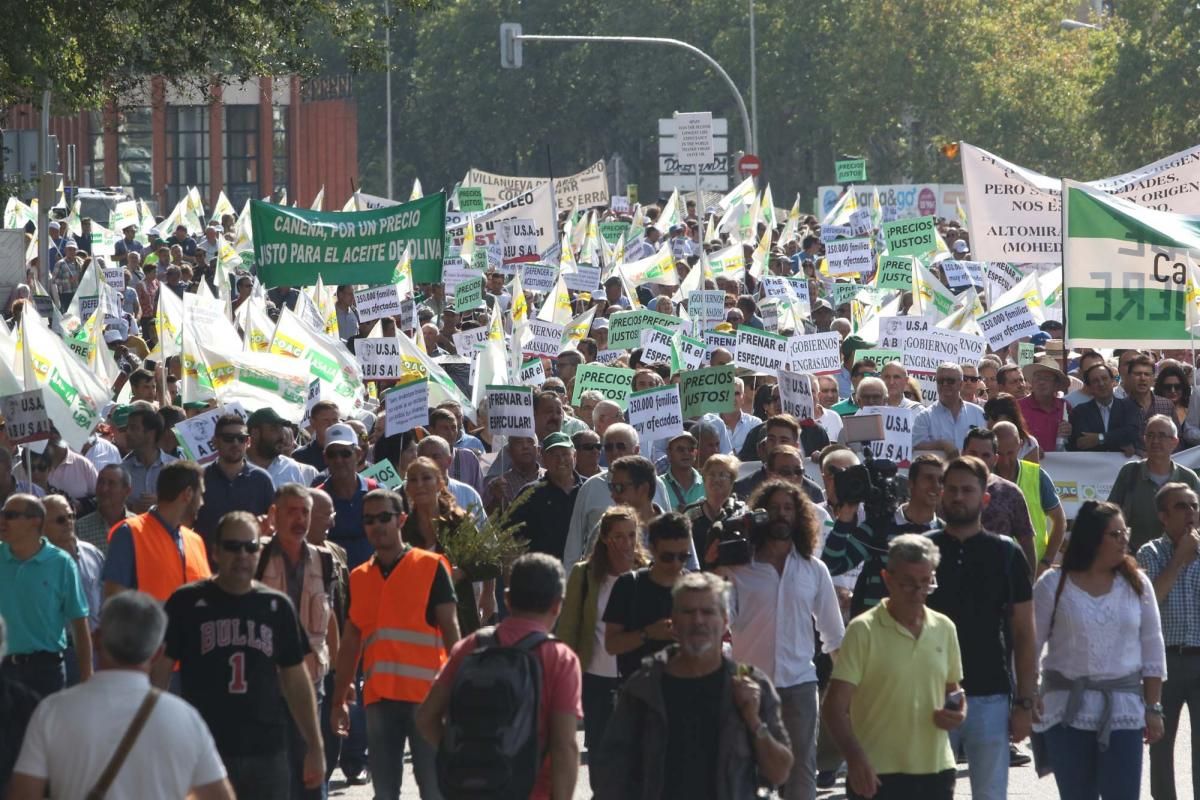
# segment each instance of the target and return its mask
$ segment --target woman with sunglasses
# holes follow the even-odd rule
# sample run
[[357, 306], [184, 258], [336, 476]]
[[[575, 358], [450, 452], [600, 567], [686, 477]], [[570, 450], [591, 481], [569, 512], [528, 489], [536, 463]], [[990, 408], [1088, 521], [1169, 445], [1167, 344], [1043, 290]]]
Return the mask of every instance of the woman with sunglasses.
[[613, 711], [615, 693], [619, 686], [616, 657], [608, 653], [604, 645], [605, 623], [601, 620], [617, 578], [648, 565], [650, 559], [639, 540], [639, 523], [636, 511], [628, 506], [619, 505], [608, 509], [601, 518], [599, 535], [589, 558], [574, 565], [569, 577], [556, 633], [578, 655], [583, 674], [582, 698], [585, 741], [591, 760], [590, 780], [594, 789], [596, 769], [594, 757]]
[[1193, 441], [1187, 439], [1187, 428], [1185, 424], [1187, 420], [1192, 386], [1182, 368], [1174, 364], [1165, 364], [1160, 369], [1155, 379], [1153, 391], [1155, 395], [1165, 397], [1173, 403], [1173, 411], [1175, 422], [1184, 433], [1177, 449], [1182, 449], [1200, 441], [1200, 435]]
[[1155, 743], [1165, 732], [1160, 695], [1166, 671], [1164, 642], [1154, 588], [1128, 551], [1129, 533], [1118, 505], [1088, 501], [1079, 510], [1061, 568], [1048, 571], [1036, 583], [1034, 594], [1037, 654], [1046, 651], [1041, 663], [1041, 694], [1035, 707], [1034, 730], [1043, 737], [1049, 765], [1053, 770], [1061, 799], [1070, 800], [1135, 800], [1140, 794], [1144, 742]]
[[[403, 541], [412, 546], [439, 553], [443, 551], [441, 538], [463, 525], [474, 525], [473, 517], [457, 503], [438, 465], [428, 457], [418, 457], [409, 465], [402, 493], [407, 516], [401, 530]], [[453, 565], [452, 576], [457, 594], [459, 626], [464, 636], [481, 628], [480, 613], [471, 578], [459, 565]], [[485, 591], [494, 584], [490, 580], [484, 582]]]

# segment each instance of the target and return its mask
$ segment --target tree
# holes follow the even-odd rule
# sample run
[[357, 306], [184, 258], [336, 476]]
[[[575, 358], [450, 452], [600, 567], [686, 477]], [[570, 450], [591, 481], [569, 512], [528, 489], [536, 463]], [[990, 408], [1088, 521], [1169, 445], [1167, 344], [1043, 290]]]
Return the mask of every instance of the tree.
[[[7, 16], [8, 29], [0, 44], [0, 106], [38, 99], [43, 91], [51, 90], [56, 111], [67, 112], [100, 108], [106, 101], [118, 100], [152, 74], [206, 88], [216, 75], [239, 81], [258, 75], [313, 74], [321, 65], [310, 44], [316, 34], [336, 42], [353, 68], [375, 67], [382, 52], [373, 46], [377, 12], [370, 0], [249, 0], [240, 3], [223, 0], [112, 0], [102, 3], [72, 1], [23, 4]], [[417, 8], [429, 0], [401, 0]]]

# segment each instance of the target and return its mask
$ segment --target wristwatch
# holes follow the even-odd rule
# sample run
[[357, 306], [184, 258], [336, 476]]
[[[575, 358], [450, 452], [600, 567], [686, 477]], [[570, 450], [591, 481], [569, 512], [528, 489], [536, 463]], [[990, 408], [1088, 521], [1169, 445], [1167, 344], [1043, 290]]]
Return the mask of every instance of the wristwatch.
[[1103, 444], [1105, 440], [1105, 434], [1103, 433], [1099, 433], [1098, 436], [1098, 440], [1099, 444]]
[[1020, 697], [1018, 698], [1014, 698], [1012, 702], [1012, 707], [1031, 712], [1034, 707], [1034, 699], [1027, 697]]
[[1164, 711], [1162, 703], [1154, 703], [1152, 704], [1146, 704], [1146, 711], [1160, 716], [1164, 716]]

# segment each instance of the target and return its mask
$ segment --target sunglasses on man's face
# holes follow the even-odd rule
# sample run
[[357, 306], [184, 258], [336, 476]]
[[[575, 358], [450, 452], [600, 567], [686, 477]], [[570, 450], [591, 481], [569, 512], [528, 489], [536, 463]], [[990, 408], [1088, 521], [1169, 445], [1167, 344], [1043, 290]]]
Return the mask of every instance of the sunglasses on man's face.
[[364, 525], [369, 525], [377, 522], [381, 524], [387, 524], [400, 515], [394, 512], [382, 512], [378, 514], [363, 514], [362, 519]]
[[220, 438], [222, 442], [229, 444], [232, 443], [245, 443], [249, 438], [249, 434], [221, 434]]
[[326, 460], [333, 460], [350, 458], [354, 456], [354, 451], [349, 449], [344, 449], [336, 448], [325, 451]]
[[253, 554], [260, 551], [262, 545], [258, 540], [242, 541], [223, 540], [220, 543], [221, 548], [224, 552], [234, 554], [238, 553]]
[[576, 446], [576, 450], [581, 451], [599, 451], [603, 449], [603, 445], [599, 443], [584, 443]]

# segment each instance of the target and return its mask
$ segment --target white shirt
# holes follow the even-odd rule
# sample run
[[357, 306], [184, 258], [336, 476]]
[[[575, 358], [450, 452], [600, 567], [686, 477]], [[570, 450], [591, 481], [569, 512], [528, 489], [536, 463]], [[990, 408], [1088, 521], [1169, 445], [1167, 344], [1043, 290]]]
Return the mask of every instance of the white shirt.
[[825, 409], [821, 416], [816, 418], [816, 422], [823, 427], [828, 435], [831, 442], [837, 442], [844, 426], [839, 414], [828, 409]]
[[[1139, 598], [1122, 575], [1116, 575], [1110, 592], [1100, 597], [1093, 597], [1069, 579], [1060, 597], [1048, 648], [1047, 641], [1051, 616], [1054, 612], [1054, 598], [1062, 571], [1048, 570], [1034, 586], [1036, 651], [1041, 659], [1041, 671], [1053, 670], [1070, 679], [1086, 676], [1095, 679], [1114, 679], [1138, 672], [1144, 677], [1167, 678], [1164, 642], [1158, 607], [1151, 581], [1139, 571], [1143, 591]], [[1142, 729], [1145, 723], [1143, 697], [1140, 691], [1135, 694], [1115, 692], [1112, 696], [1112, 729]], [[1103, 695], [1097, 691], [1086, 691], [1072, 727], [1084, 730], [1098, 730], [1103, 707]], [[1033, 728], [1043, 731], [1060, 723], [1070, 692], [1059, 690], [1044, 695], [1044, 712]]]
[[604, 580], [599, 590], [597, 606], [600, 611], [594, 633], [594, 641], [591, 658], [584, 671], [599, 677], [615, 678], [619, 677], [616, 656], [608, 654], [605, 643], [605, 634], [606, 624], [602, 620], [604, 610], [607, 606], [611, 592], [619, 575], [605, 575]]
[[932, 406], [923, 409], [915, 414], [913, 423], [912, 440], [914, 447], [928, 440], [949, 440], [955, 448], [960, 448], [969, 430], [973, 427], [987, 428], [986, 418], [981, 407], [973, 403], [963, 402], [956, 419], [948, 407], [940, 401]]
[[472, 513], [477, 525], [481, 528], [486, 524], [487, 516], [483, 508], [483, 503], [478, 493], [472, 486], [453, 478], [449, 478], [448, 488], [460, 507]]
[[109, 464], [122, 464], [122, 459], [119, 449], [111, 442], [99, 436], [94, 436], [90, 447], [85, 456], [95, 467], [98, 472]]
[[728, 454], [738, 454], [743, 446], [750, 431], [763, 422], [760, 418], [740, 410], [740, 416], [732, 431], [728, 427], [718, 414], [713, 413], [705, 414], [700, 418], [700, 422], [720, 427], [720, 452]]
[[[131, 670], [100, 670], [88, 681], [44, 698], [37, 707], [29, 725], [14, 772], [48, 781], [52, 798], [71, 800], [86, 797], [107, 765], [150, 687], [147, 674]], [[158, 698], [157, 703], [107, 794], [105, 800], [145, 800], [149, 798], [184, 798], [193, 788], [217, 782], [227, 775], [210, 732], [198, 712], [184, 700], [166, 692]]]
[[813, 660], [814, 648], [813, 621], [821, 636], [823, 652], [829, 653], [839, 648], [845, 631], [842, 616], [828, 567], [817, 557], [804, 558], [793, 547], [786, 559], [782, 575], [771, 564], [753, 559], [747, 564], [725, 569], [732, 585], [730, 625], [734, 660], [758, 667], [771, 677], [776, 687], [784, 688], [818, 680]]
[[314, 467], [299, 462], [283, 454], [277, 456], [267, 465], [266, 470], [272, 479], [276, 488], [288, 483], [299, 483], [304, 486], [310, 486], [318, 473]]

